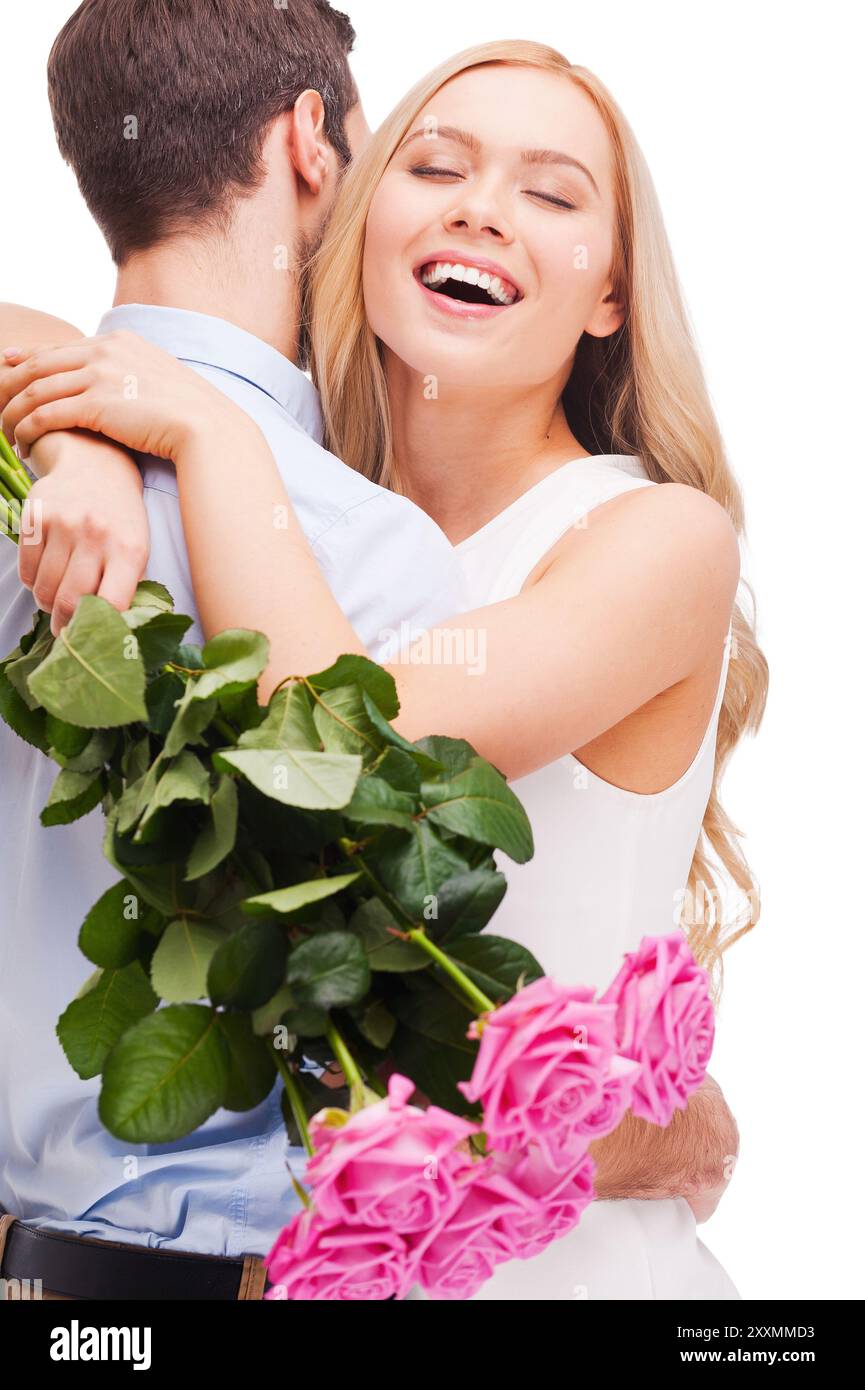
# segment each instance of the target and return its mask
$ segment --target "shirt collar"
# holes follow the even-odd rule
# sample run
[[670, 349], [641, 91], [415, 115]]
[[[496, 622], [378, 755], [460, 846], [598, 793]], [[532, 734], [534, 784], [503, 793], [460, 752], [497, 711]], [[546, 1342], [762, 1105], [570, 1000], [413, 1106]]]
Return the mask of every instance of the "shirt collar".
[[319, 394], [306, 375], [271, 345], [224, 319], [191, 311], [156, 305], [127, 304], [112, 308], [102, 317], [97, 332], [101, 334], [119, 330], [131, 331], [183, 361], [208, 366], [231, 374], [259, 389], [278, 403], [305, 432], [320, 444], [323, 432]]

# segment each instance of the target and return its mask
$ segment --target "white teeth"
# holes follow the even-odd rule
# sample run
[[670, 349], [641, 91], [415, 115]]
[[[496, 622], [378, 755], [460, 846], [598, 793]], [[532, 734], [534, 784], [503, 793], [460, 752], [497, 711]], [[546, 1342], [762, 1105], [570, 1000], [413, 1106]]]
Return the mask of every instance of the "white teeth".
[[421, 275], [422, 283], [428, 286], [437, 285], [449, 279], [461, 281], [485, 290], [494, 301], [503, 306], [508, 306], [514, 303], [518, 296], [513, 288], [504, 284], [499, 276], [492, 276], [487, 272], [481, 272], [477, 266], [468, 266], [458, 263], [436, 262], [425, 267]]

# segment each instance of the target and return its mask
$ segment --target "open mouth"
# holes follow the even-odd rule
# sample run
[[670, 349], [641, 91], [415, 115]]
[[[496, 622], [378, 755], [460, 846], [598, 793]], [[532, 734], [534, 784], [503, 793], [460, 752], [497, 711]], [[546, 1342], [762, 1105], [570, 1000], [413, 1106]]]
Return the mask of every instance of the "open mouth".
[[429, 262], [420, 266], [415, 273], [420, 282], [432, 292], [466, 304], [503, 308], [510, 307], [523, 297], [517, 286], [504, 277], [470, 264], [443, 262]]

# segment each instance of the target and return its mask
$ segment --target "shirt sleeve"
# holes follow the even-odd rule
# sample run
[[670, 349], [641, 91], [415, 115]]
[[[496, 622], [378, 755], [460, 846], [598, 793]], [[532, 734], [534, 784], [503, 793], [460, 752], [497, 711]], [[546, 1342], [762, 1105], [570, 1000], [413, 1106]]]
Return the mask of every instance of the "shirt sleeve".
[[466, 603], [458, 557], [444, 533], [420, 508], [397, 494], [382, 491], [346, 511], [314, 544], [314, 554], [340, 606], [374, 659], [385, 661], [423, 632], [466, 610]]

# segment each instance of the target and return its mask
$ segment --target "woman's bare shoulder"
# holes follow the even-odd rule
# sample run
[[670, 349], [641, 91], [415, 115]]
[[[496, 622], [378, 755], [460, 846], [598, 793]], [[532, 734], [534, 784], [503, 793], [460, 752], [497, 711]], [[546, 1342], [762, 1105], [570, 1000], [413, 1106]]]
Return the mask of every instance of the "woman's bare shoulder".
[[569, 596], [603, 609], [614, 629], [617, 608], [626, 622], [638, 619], [652, 629], [659, 648], [669, 648], [670, 683], [699, 670], [727, 631], [740, 577], [739, 542], [733, 522], [721, 504], [699, 490], [683, 484], [665, 483], [629, 490], [597, 506], [550, 551], [529, 581], [545, 587], [559, 610]]

